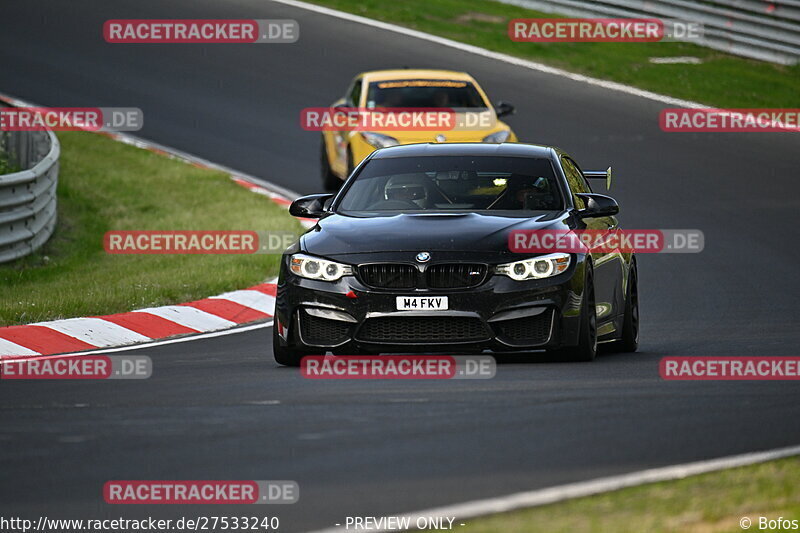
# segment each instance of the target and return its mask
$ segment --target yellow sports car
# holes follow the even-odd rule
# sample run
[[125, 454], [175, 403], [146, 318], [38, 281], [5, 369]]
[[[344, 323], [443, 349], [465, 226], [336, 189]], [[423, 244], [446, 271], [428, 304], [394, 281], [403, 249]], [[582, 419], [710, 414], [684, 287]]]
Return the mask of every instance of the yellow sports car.
[[[430, 142], [484, 142], [491, 143], [516, 142], [517, 138], [509, 126], [497, 118], [514, 113], [514, 106], [503, 102], [493, 105], [477, 82], [468, 73], [442, 70], [398, 69], [363, 72], [355, 77], [344, 97], [332, 104], [331, 108], [385, 109], [449, 109], [458, 119], [458, 126], [439, 131], [397, 128], [365, 131], [364, 128], [322, 131], [321, 162], [323, 184], [327, 190], [336, 190], [362, 160], [376, 149], [395, 145]], [[478, 121], [473, 116], [482, 116]]]

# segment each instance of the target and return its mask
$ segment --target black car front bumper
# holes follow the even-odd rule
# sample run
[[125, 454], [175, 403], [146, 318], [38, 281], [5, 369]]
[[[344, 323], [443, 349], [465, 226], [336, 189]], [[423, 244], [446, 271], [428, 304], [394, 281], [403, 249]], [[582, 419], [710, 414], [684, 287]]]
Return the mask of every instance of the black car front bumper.
[[[275, 318], [281, 342], [303, 352], [320, 354], [329, 351], [342, 354], [369, 353], [431, 353], [547, 349], [574, 345], [577, 341], [584, 276], [582, 263], [573, 263], [567, 271], [552, 278], [516, 282], [504, 276], [490, 274], [479, 286], [468, 289], [375, 289], [366, 285], [356, 276], [347, 276], [334, 283], [300, 278], [287, 270], [284, 260], [278, 283]], [[448, 310], [398, 311], [396, 307], [397, 296], [448, 296]]]

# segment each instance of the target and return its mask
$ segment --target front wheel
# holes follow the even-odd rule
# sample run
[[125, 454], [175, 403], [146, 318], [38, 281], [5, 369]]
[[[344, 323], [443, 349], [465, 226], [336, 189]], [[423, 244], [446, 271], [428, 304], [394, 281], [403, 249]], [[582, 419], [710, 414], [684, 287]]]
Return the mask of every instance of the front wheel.
[[587, 264], [588, 269], [581, 313], [581, 318], [578, 342], [577, 346], [565, 348], [559, 351], [559, 355], [570, 361], [583, 362], [588, 362], [594, 360], [597, 354], [597, 323], [594, 286], [591, 268]]
[[277, 325], [273, 323], [273, 332], [272, 336], [273, 352], [274, 358], [277, 363], [284, 366], [298, 367], [301, 363], [302, 357], [309, 354], [304, 352], [281, 344], [281, 340], [277, 330]]
[[638, 348], [639, 336], [639, 309], [638, 286], [638, 274], [634, 263], [629, 274], [628, 288], [626, 297], [622, 331], [620, 338], [610, 343], [609, 347], [611, 351], [622, 353], [629, 353], [636, 352]]

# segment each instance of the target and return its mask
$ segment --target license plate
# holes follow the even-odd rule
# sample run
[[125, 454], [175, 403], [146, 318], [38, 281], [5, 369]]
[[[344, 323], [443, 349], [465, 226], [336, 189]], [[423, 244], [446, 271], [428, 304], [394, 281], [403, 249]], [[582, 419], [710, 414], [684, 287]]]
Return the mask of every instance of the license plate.
[[448, 296], [424, 297], [410, 297], [400, 296], [396, 298], [396, 304], [397, 310], [448, 310]]

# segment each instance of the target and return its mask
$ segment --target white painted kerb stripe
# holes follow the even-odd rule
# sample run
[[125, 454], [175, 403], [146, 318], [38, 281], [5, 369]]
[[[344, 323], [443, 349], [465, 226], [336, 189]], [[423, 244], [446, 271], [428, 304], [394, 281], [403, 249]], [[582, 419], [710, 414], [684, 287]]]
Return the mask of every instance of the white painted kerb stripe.
[[32, 324], [47, 327], [97, 347], [115, 346], [143, 342], [151, 340], [150, 338], [118, 325], [98, 318], [73, 318]]
[[270, 315], [274, 315], [275, 297], [271, 296], [256, 290], [238, 290], [211, 297], [208, 299], [225, 299], [241, 305]]
[[[645, 484], [678, 479], [720, 470], [755, 464], [782, 458], [800, 455], [800, 445], [767, 451], [750, 453], [647, 470], [548, 488], [512, 494], [505, 496], [469, 502], [398, 515], [404, 518], [408, 517], [413, 525], [419, 517], [435, 517], [454, 516], [459, 520], [549, 504]], [[338, 533], [346, 530], [344, 526], [315, 531], [314, 533]], [[376, 533], [390, 531], [385, 529], [372, 529]]]
[[213, 331], [238, 325], [233, 322], [195, 308], [188, 306], [161, 306], [163, 307], [140, 309], [137, 312], [149, 313], [198, 331]]
[[[230, 329], [195, 334], [187, 336], [157, 340], [141, 344], [110, 348], [96, 349], [70, 353], [66, 354], [50, 355], [43, 356], [49, 358], [69, 358], [87, 355], [104, 354], [137, 350], [143, 350], [148, 348], [179, 343], [192, 342], [205, 339], [238, 334], [254, 330], [272, 327], [273, 323], [269, 322], [262, 322]], [[0, 359], [0, 367], [10, 361]], [[9, 355], [20, 355], [15, 353]]]
[[31, 356], [40, 355], [39, 353], [24, 347], [6, 339], [0, 338], [0, 356], [8, 356], [12, 355], [17, 356]]

